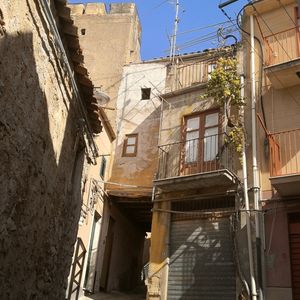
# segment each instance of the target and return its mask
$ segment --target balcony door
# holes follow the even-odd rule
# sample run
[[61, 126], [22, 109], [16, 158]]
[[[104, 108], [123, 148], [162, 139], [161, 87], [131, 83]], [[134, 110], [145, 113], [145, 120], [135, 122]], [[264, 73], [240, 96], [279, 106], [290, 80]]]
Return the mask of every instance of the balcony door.
[[217, 157], [219, 145], [219, 112], [215, 110], [214, 111], [210, 110], [202, 113], [190, 115], [184, 118], [183, 131], [183, 140], [181, 154], [181, 175], [187, 175], [197, 173], [213, 171], [217, 169]]

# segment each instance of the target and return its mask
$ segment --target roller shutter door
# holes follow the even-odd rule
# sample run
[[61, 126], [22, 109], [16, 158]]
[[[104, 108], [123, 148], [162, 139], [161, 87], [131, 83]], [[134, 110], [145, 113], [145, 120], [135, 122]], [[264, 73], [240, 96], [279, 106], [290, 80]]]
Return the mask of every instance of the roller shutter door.
[[168, 287], [168, 300], [200, 300], [232, 300], [236, 299], [236, 284], [235, 269], [233, 255], [233, 243], [230, 228], [230, 219], [227, 217], [214, 220], [204, 219], [198, 219], [175, 221], [171, 221], [170, 246], [170, 263]]
[[292, 278], [293, 298], [295, 300], [300, 300], [300, 214], [296, 214], [289, 217], [289, 231], [290, 249]]

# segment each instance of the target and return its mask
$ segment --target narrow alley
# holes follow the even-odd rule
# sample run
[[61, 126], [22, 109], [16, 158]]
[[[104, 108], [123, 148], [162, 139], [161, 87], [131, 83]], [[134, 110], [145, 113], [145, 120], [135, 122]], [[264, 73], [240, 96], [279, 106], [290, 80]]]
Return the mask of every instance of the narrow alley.
[[127, 0], [111, 3], [107, 0], [6, 0], [0, 3], [0, 300], [197, 300], [300, 300], [300, 7], [300, 0], [220, 0], [200, 1], [178, 0]]

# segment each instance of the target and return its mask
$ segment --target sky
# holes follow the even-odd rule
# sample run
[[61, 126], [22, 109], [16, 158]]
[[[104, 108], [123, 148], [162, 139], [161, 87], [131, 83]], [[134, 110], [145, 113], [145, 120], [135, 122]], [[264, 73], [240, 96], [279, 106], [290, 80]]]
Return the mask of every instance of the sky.
[[[238, 28], [234, 27], [218, 7], [219, 4], [225, 2], [225, 0], [179, 0], [179, 19], [177, 40], [176, 44], [177, 54], [190, 53], [188, 52], [199, 51], [209, 48], [213, 48], [222, 45], [222, 41], [218, 41], [216, 32], [221, 26], [225, 35], [230, 33], [235, 35], [238, 39], [239, 35], [238, 31], [230, 32]], [[112, 2], [131, 2], [135, 3], [138, 11], [142, 28], [142, 36], [141, 55], [143, 60], [146, 60], [169, 55], [170, 43], [170, 38], [173, 34], [175, 15], [175, 0], [123, 0], [117, 1], [97, 0], [69, 0], [70, 3], [103, 2], [108, 5]], [[239, 0], [225, 8], [226, 13], [235, 21], [238, 11], [248, 2], [245, 0]], [[235, 41], [232, 38], [227, 40], [227, 44], [231, 44]], [[205, 29], [202, 27], [209, 27]]]

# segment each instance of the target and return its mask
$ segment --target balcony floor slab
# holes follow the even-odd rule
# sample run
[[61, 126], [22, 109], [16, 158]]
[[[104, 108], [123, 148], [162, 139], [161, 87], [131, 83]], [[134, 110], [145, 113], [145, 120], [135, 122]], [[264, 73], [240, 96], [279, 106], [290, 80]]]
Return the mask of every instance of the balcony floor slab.
[[215, 188], [215, 191], [218, 192], [226, 191], [236, 186], [238, 182], [237, 176], [233, 174], [233, 173], [226, 169], [221, 169], [221, 170], [210, 172], [200, 173], [175, 177], [154, 180], [154, 186], [158, 188], [162, 191], [180, 191], [192, 189], [208, 189]]
[[270, 178], [271, 183], [281, 196], [296, 196], [300, 195], [300, 174], [294, 174], [290, 175], [285, 175], [281, 176], [271, 177]]
[[265, 67], [265, 71], [270, 80], [275, 88], [278, 89], [294, 86], [298, 84], [300, 84], [300, 79], [297, 74], [300, 70], [300, 58], [296, 58], [296, 59], [281, 63], [280, 64], [272, 65]]

